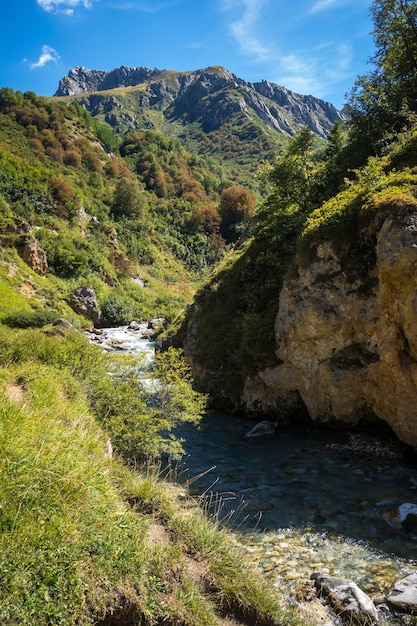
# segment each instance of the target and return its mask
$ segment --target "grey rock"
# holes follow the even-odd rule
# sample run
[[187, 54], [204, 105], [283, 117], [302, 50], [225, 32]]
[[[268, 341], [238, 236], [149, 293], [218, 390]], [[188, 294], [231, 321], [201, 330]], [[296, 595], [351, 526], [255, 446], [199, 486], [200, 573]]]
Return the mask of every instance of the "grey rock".
[[138, 110], [154, 108], [163, 111], [167, 118], [177, 120], [181, 119], [188, 123], [200, 122], [204, 132], [210, 132], [219, 128], [223, 123], [234, 115], [242, 112], [250, 116], [254, 114], [270, 127], [279, 133], [291, 136], [300, 125], [306, 125], [319, 136], [325, 137], [335, 121], [344, 121], [344, 115], [330, 103], [310, 95], [300, 95], [276, 84], [265, 81], [250, 83], [238, 77], [225, 68], [219, 67], [200, 69], [189, 72], [167, 72], [157, 69], [151, 70], [144, 67], [131, 68], [123, 66], [108, 72], [88, 69], [84, 67], [75, 67], [60, 81], [56, 96], [74, 96], [82, 94], [92, 94], [87, 98], [83, 98], [81, 102], [93, 116], [100, 114], [105, 116], [106, 122], [116, 127], [120, 121], [130, 128], [140, 128], [145, 122], [120, 110], [120, 104], [113, 95], [99, 93], [105, 90], [147, 84], [138, 97]]
[[245, 438], [250, 438], [273, 434], [276, 432], [277, 422], [273, 422], [265, 420], [258, 423], [251, 429], [245, 434]]
[[310, 578], [315, 581], [315, 586], [319, 595], [323, 596], [340, 615], [351, 623], [364, 624], [369, 625], [378, 623], [379, 619], [377, 611], [373, 602], [352, 580], [324, 575], [319, 572], [314, 572]]
[[157, 318], [150, 320], [148, 323], [148, 329], [150, 329], [154, 330], [163, 324], [164, 320], [163, 318]]
[[137, 331], [141, 330], [143, 327], [140, 323], [134, 320], [133, 320], [129, 323], [128, 328], [128, 330]]
[[408, 613], [415, 613], [417, 610], [417, 574], [412, 574], [398, 581], [397, 581], [392, 589], [388, 594], [387, 599], [388, 603], [395, 608]]
[[68, 299], [68, 303], [74, 311], [92, 321], [95, 325], [101, 323], [101, 312], [98, 306], [96, 294], [94, 290], [89, 284], [85, 286], [81, 286], [75, 289], [70, 295]]
[[78, 66], [71, 69], [67, 76], [61, 79], [58, 89], [55, 95], [63, 96], [74, 95], [87, 91], [93, 91], [97, 89], [100, 84], [101, 84], [107, 73], [103, 71], [91, 70], [82, 66]]
[[55, 94], [57, 96], [70, 96], [85, 92], [101, 91], [121, 87], [138, 85], [154, 74], [159, 72], [159, 70], [152, 70], [143, 67], [131, 68], [124, 66], [120, 67], [108, 72], [99, 70], [90, 70], [82, 66], [76, 66], [69, 71], [68, 76], [62, 78]]
[[53, 326], [57, 326], [66, 330], [75, 330], [73, 325], [67, 320], [63, 318], [57, 318], [52, 324]]
[[404, 503], [396, 507], [388, 510], [383, 513], [383, 517], [389, 525], [398, 530], [404, 530], [415, 535], [417, 531], [417, 505], [412, 503]]

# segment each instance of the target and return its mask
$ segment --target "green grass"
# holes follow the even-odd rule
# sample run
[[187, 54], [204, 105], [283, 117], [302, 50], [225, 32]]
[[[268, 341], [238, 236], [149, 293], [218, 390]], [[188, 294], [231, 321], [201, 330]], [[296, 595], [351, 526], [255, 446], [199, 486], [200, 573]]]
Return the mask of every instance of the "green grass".
[[15, 249], [6, 249], [0, 250], [0, 321], [17, 314], [28, 315], [34, 314], [41, 309], [55, 312], [57, 317], [65, 317], [78, 327], [83, 326], [83, 319], [76, 315], [63, 299], [70, 289], [66, 282], [54, 276], [42, 277], [38, 275], [29, 268], [18, 255]]
[[[86, 601], [99, 608], [107, 594], [106, 587], [116, 586], [128, 564], [123, 564], [123, 540], [127, 540], [132, 551], [139, 555], [145, 531], [139, 520], [121, 505], [109, 479], [109, 461], [104, 457], [105, 438], [88, 412], [88, 408], [71, 377], [50, 367], [28, 364], [0, 371], [5, 390], [1, 404], [1, 502], [2, 522], [0, 571], [4, 584], [0, 605], [1, 622], [10, 624], [53, 623], [73, 624], [76, 620], [81, 624], [91, 623], [83, 608]], [[7, 398], [13, 388], [20, 389], [23, 396], [21, 403]]]
[[[73, 368], [62, 365], [62, 350], [55, 353], [50, 343], [48, 360], [43, 347], [43, 359], [39, 361], [39, 341], [33, 346], [34, 331], [21, 331], [9, 338], [11, 330], [1, 329], [0, 406], [0, 574], [2, 582], [0, 594], [0, 622], [6, 625], [86, 625], [121, 619], [126, 624], [140, 623], [147, 626], [159, 623], [200, 626], [220, 624], [220, 615], [246, 615], [260, 624], [293, 624], [293, 617], [279, 609], [275, 590], [267, 588], [258, 577], [245, 570], [240, 553], [231, 548], [229, 534], [207, 520], [196, 504], [184, 509], [177, 499], [177, 490], [160, 479], [158, 471], [129, 469], [118, 458], [110, 459], [106, 454], [106, 436], [92, 414], [90, 403]], [[7, 336], [14, 349], [5, 350]]]

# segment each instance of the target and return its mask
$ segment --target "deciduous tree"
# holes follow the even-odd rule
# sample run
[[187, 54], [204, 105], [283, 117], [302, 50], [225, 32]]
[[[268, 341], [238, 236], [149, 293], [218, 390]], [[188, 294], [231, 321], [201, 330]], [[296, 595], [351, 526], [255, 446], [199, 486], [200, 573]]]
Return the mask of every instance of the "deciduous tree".
[[125, 178], [120, 178], [117, 181], [114, 193], [112, 205], [112, 212], [114, 216], [142, 217], [147, 204], [144, 192], [140, 187], [137, 181]]
[[240, 233], [248, 222], [253, 213], [256, 206], [256, 198], [253, 192], [249, 188], [237, 185], [233, 185], [223, 190], [220, 198], [219, 213], [222, 219], [221, 228], [221, 233], [227, 243], [236, 241]]
[[374, 65], [373, 70], [357, 79], [350, 94], [347, 108], [353, 143], [357, 146], [354, 150], [363, 152], [363, 160], [370, 154], [380, 153], [387, 138], [408, 125], [413, 114], [417, 112], [417, 2], [413, 0], [374, 0], [371, 9], [374, 25], [373, 36], [377, 52], [371, 60]]

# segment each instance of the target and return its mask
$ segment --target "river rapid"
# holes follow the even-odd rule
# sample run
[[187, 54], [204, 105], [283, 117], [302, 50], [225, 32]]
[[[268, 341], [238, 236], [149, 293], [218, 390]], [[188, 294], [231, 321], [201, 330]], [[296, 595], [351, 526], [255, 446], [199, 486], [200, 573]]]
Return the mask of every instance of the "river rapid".
[[[248, 439], [243, 436], [254, 424], [246, 419], [217, 412], [209, 412], [198, 426], [183, 425], [177, 434], [183, 439], [184, 457], [174, 468], [175, 480], [186, 487], [190, 494], [201, 498], [202, 503], [215, 520], [222, 520], [233, 529], [236, 543], [246, 551], [249, 561], [262, 572], [265, 578], [291, 598], [300, 598], [307, 590], [311, 573], [318, 570], [324, 573], [351, 579], [372, 597], [388, 592], [395, 581], [417, 571], [417, 537], [389, 525], [386, 520], [387, 513], [402, 503], [417, 503], [417, 459], [407, 448], [387, 437], [356, 432], [340, 431], [303, 425], [281, 427], [275, 434]], [[124, 327], [104, 331], [107, 338], [121, 342], [119, 346], [137, 352], [145, 352], [149, 361], [152, 357], [153, 344]], [[388, 616], [382, 616], [382, 623], [387, 626], [399, 622]]]

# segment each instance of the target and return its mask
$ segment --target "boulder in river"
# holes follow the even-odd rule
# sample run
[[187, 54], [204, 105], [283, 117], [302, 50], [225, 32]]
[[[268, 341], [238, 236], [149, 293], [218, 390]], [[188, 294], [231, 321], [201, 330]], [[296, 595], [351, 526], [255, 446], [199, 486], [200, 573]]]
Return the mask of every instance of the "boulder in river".
[[403, 503], [397, 507], [384, 512], [383, 517], [389, 525], [398, 530], [404, 530], [415, 535], [417, 534], [417, 505], [412, 503]]
[[408, 613], [417, 613], [417, 574], [414, 573], [396, 582], [393, 588], [388, 594], [387, 599], [388, 603], [396, 609]]
[[148, 329], [154, 330], [160, 327], [164, 322], [164, 318], [157, 318], [149, 320], [148, 325]]
[[138, 322], [134, 320], [133, 320], [129, 323], [128, 328], [128, 330], [134, 331], [138, 331], [142, 329], [143, 328], [143, 324], [141, 324]]
[[245, 434], [245, 438], [251, 438], [266, 435], [274, 434], [276, 430], [277, 424], [276, 422], [273, 422], [266, 420], [256, 424], [256, 425]]
[[328, 576], [318, 572], [313, 572], [310, 578], [315, 581], [315, 585], [318, 595], [322, 595], [337, 612], [350, 623], [355, 623], [361, 625], [368, 625], [375, 624], [379, 622], [378, 614], [375, 606], [370, 597], [361, 590], [352, 580], [336, 577]]

